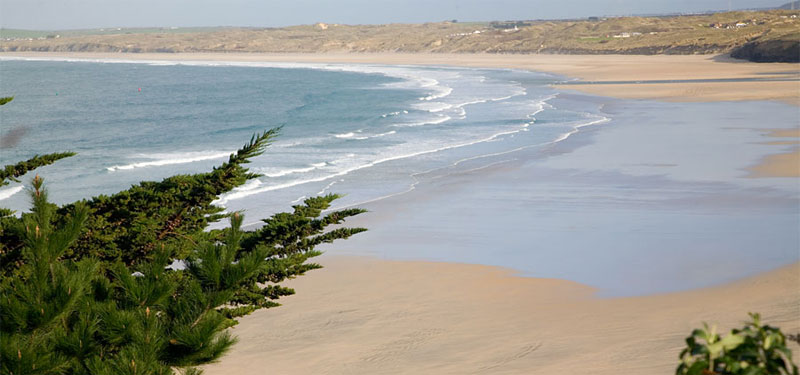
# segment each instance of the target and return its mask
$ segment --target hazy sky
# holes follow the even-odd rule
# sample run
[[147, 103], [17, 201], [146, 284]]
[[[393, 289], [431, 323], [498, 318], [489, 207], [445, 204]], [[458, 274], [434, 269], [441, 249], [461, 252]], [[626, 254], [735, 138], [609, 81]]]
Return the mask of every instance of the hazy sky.
[[184, 26], [262, 26], [271, 27], [321, 22], [350, 24], [413, 23], [454, 19], [465, 21], [483, 21], [517, 19], [540, 19], [575, 18], [596, 15], [621, 15], [651, 13], [682, 12], [727, 9], [730, 1], [733, 9], [778, 6], [790, 0], [284, 0], [280, 1], [268, 0], [0, 0], [0, 26], [7, 28], [40, 29], [64, 29], [110, 27]]

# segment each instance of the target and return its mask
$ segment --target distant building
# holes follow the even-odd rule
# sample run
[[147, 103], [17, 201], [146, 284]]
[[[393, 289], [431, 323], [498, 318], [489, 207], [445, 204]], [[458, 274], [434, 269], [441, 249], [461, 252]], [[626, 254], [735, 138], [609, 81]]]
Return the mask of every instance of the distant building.
[[590, 21], [594, 22], [599, 21], [599, 17], [593, 16], [589, 17], [588, 16], [588, 21]]
[[490, 26], [496, 29], [518, 29], [522, 27], [532, 26], [532, 23], [528, 22], [518, 21], [494, 21], [490, 23]]

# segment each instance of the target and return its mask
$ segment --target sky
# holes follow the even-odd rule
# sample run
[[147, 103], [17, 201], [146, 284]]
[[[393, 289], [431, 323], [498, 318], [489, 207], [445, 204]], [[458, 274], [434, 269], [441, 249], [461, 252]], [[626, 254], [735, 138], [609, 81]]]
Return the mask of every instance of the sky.
[[275, 27], [322, 22], [348, 24], [417, 23], [447, 20], [476, 21], [578, 18], [596, 16], [686, 12], [713, 10], [740, 9], [779, 6], [790, 0], [284, 0], [280, 1], [270, 0], [0, 0], [0, 27], [39, 30], [55, 30], [112, 27], [148, 27], [235, 26]]

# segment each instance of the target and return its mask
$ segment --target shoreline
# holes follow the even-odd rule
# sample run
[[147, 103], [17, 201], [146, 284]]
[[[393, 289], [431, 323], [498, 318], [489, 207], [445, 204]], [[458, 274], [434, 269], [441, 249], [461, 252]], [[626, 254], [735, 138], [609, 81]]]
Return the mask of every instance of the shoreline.
[[[698, 55], [540, 55], [370, 53], [361, 54], [345, 53], [304, 54], [299, 53], [108, 53], [2, 52], [0, 57], [100, 59], [133, 60], [267, 62], [290, 63], [320, 63], [410, 65], [444, 65], [475, 68], [520, 69], [554, 74], [577, 78], [578, 82], [553, 86], [561, 90], [572, 90], [588, 94], [626, 99], [643, 99], [672, 102], [700, 102], [772, 100], [800, 107], [800, 64], [786, 63], [754, 63], [723, 56]], [[751, 178], [800, 177], [800, 149], [788, 150], [784, 150], [763, 158], [749, 168]], [[776, 79], [773, 81], [746, 81], [749, 79]], [[744, 80], [729, 82], [721, 82], [712, 80]], [[645, 83], [664, 80], [673, 82]], [[579, 81], [593, 82], [583, 84]]]
[[[741, 325], [751, 311], [761, 312], [764, 322], [779, 326], [786, 334], [800, 331], [800, 293], [800, 262], [722, 286], [642, 297], [598, 298], [591, 287], [564, 280], [521, 277], [504, 268], [477, 265], [410, 261], [389, 261], [366, 257], [324, 256], [319, 260], [325, 267], [285, 284], [297, 290], [297, 295], [284, 298], [281, 307], [256, 312], [244, 318], [231, 331], [241, 340], [221, 362], [204, 367], [206, 374], [258, 374], [266, 367], [277, 373], [379, 374], [384, 373], [482, 373], [531, 374], [574, 373], [616, 374], [673, 373], [686, 336], [705, 322], [717, 324], [721, 333]], [[789, 343], [796, 354], [800, 345]]]
[[[796, 179], [749, 179], [746, 168], [775, 147], [760, 142], [761, 134], [794, 118], [793, 108], [775, 102], [721, 103], [662, 103], [650, 101], [632, 101], [565, 93], [550, 104], [562, 109], [588, 101], [603, 108], [601, 113], [612, 118], [609, 124], [585, 127], [565, 141], [540, 150], [533, 148], [486, 156], [476, 161], [416, 176], [414, 190], [358, 206], [369, 211], [348, 224], [369, 227], [370, 231], [336, 247], [336, 254], [365, 255], [398, 260], [426, 260], [511, 267], [525, 276], [566, 279], [593, 286], [604, 296], [632, 296], [694, 289], [731, 282], [798, 261], [798, 194]], [[767, 115], [775, 121], [768, 129], [750, 129], [750, 125]], [[736, 120], [728, 123], [714, 122], [721, 112]], [[639, 143], [640, 139], [655, 139], [659, 142]], [[713, 270], [705, 271], [707, 264], [717, 265]]]
[[[273, 62], [300, 63], [340, 63], [406, 65], [444, 65], [479, 68], [519, 69], [558, 74], [586, 81], [600, 82], [630, 81], [634, 83], [605, 84], [581, 84], [557, 85], [558, 88], [578, 91], [591, 94], [630, 99], [648, 99], [685, 102], [763, 100], [776, 100], [800, 106], [800, 84], [800, 64], [786, 63], [756, 63], [733, 59], [725, 56], [696, 55], [538, 55], [383, 53], [324, 53], [320, 54], [282, 53], [112, 53], [1, 52], [0, 57], [111, 59], [132, 60]], [[763, 87], [765, 82], [705, 82], [635, 83], [639, 81], [665, 80], [748, 79], [763, 78], [788, 79], [769, 82], [769, 87]]]

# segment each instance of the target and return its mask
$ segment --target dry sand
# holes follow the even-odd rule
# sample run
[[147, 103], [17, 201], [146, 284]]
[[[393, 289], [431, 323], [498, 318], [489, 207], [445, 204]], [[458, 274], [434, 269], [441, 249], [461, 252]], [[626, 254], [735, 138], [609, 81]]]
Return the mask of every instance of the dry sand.
[[[750, 311], [760, 311], [765, 321], [791, 333], [800, 332], [800, 263], [765, 274], [720, 287], [670, 294], [630, 298], [601, 299], [594, 297], [592, 288], [568, 281], [517, 277], [510, 271], [493, 267], [444, 263], [387, 261], [356, 257], [326, 257], [322, 263], [327, 267], [290, 282], [299, 294], [285, 298], [283, 307], [260, 311], [242, 319], [232, 332], [241, 340], [221, 362], [207, 367], [206, 374], [436, 374], [673, 374], [684, 338], [704, 321], [718, 323], [723, 332], [740, 325]], [[800, 356], [800, 346], [792, 344], [792, 350]]]

